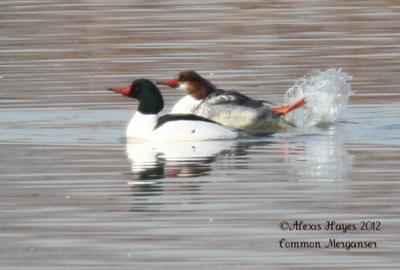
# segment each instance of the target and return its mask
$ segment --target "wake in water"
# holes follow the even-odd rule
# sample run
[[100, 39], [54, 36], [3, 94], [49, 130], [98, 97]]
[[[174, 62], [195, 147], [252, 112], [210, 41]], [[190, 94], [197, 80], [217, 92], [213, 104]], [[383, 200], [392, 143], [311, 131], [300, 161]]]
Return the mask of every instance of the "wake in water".
[[293, 87], [290, 88], [285, 95], [285, 103], [288, 104], [300, 99], [306, 96], [306, 105], [287, 114], [284, 119], [290, 123], [298, 127], [306, 127], [329, 124], [337, 121], [346, 107], [351, 93], [351, 86], [349, 82], [352, 79], [350, 75], [338, 69], [329, 69], [324, 71], [318, 70], [314, 70], [309, 74], [297, 80]]

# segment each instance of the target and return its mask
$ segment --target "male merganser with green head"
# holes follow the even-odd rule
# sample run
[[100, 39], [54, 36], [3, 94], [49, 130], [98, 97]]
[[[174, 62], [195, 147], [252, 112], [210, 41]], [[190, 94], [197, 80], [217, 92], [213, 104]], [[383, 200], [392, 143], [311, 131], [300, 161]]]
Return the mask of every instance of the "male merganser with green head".
[[305, 98], [288, 105], [275, 108], [268, 107], [272, 103], [260, 100], [256, 100], [234, 91], [225, 91], [217, 88], [207, 80], [194, 71], [190, 70], [179, 72], [174, 80], [162, 81], [156, 83], [163, 85], [167, 85], [173, 88], [179, 87], [185, 91], [188, 95], [182, 98], [173, 108], [171, 113], [192, 113], [212, 120], [232, 128], [240, 129], [255, 133], [265, 133], [278, 131], [288, 126], [287, 122], [283, 120], [282, 116], [295, 109], [305, 104]]
[[213, 121], [193, 114], [168, 114], [161, 116], [159, 115], [164, 105], [162, 96], [157, 86], [147, 79], [138, 79], [133, 82], [131, 86], [127, 87], [109, 89], [115, 92], [137, 99], [139, 102], [138, 110], [134, 115], [128, 126], [126, 134], [129, 137], [142, 140], [161, 141], [215, 140], [220, 139], [233, 139], [238, 137], [242, 132], [231, 129]]

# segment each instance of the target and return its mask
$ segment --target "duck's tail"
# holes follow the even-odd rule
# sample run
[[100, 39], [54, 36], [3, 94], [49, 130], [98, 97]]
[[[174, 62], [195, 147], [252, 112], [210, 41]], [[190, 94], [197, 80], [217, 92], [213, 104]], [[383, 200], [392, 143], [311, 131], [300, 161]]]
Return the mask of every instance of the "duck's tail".
[[273, 112], [279, 115], [280, 116], [284, 115], [290, 112], [291, 111], [303, 106], [304, 104], [305, 106], [305, 97], [301, 98], [301, 99], [294, 102], [288, 105], [284, 105], [276, 108], [272, 108], [272, 112]]

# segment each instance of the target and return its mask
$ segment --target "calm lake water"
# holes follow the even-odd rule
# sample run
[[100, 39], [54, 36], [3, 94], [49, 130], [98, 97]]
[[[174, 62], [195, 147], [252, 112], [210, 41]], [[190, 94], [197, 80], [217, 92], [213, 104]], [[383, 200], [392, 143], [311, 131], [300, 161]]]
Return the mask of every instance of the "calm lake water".
[[[56, 0], [2, 0], [0, 4], [0, 269], [400, 269], [400, 225], [400, 3], [394, 0], [374, 1], [294, 1], [210, 1]], [[135, 78], [170, 79], [181, 69], [195, 69], [221, 88], [239, 91], [253, 97], [281, 103], [285, 92], [300, 77], [314, 69], [340, 68], [352, 76], [352, 94], [347, 110], [339, 122], [323, 128], [294, 128], [286, 132], [251, 140], [162, 144], [132, 144], [124, 138], [125, 129], [137, 106], [135, 101], [105, 91], [109, 86], [125, 86]], [[339, 241], [368, 241], [376, 244], [366, 248], [325, 248], [330, 238]], [[163, 88], [167, 111], [182, 96], [182, 92]], [[327, 220], [346, 225], [335, 226], [333, 230], [325, 228]], [[314, 245], [314, 248], [286, 247], [292, 243]]]

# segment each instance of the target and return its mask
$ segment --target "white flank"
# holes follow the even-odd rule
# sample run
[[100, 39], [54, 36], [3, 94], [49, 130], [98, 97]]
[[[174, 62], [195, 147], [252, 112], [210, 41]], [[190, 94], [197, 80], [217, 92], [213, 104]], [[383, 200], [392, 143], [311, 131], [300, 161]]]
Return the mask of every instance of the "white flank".
[[199, 121], [181, 120], [164, 123], [164, 125], [157, 129], [153, 133], [153, 140], [162, 141], [180, 141], [203, 140], [210, 140], [229, 139], [233, 139], [238, 137], [238, 133], [231, 129], [218, 124], [207, 122]]

